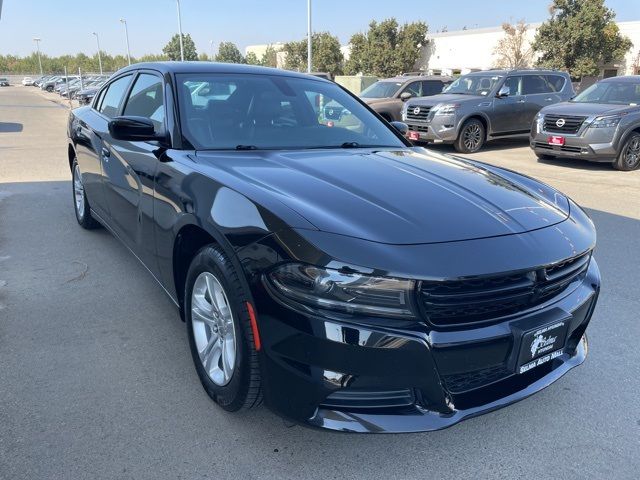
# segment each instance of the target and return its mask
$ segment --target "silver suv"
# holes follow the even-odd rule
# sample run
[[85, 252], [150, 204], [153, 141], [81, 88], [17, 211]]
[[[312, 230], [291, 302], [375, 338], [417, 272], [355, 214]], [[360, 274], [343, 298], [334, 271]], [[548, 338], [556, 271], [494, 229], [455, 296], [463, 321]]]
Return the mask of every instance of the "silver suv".
[[531, 147], [539, 158], [570, 157], [600, 162], [611, 162], [616, 169], [626, 171], [638, 169], [640, 165], [640, 76], [628, 76], [608, 78], [593, 85], [582, 92], [570, 101], [544, 108], [538, 114], [531, 130]]
[[529, 133], [534, 118], [540, 109], [548, 105], [568, 100], [575, 95], [569, 75], [563, 72], [544, 70], [492, 70], [472, 73], [460, 77], [440, 94], [425, 98], [412, 99], [406, 103], [402, 111], [402, 119], [409, 127], [408, 137], [411, 141], [452, 143], [458, 152], [471, 153], [480, 150], [486, 140]]

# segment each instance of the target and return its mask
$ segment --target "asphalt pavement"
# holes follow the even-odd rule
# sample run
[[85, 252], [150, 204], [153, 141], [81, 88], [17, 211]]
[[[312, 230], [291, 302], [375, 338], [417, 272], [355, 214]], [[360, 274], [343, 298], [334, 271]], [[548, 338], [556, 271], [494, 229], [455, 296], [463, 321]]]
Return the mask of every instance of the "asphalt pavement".
[[[640, 467], [640, 171], [623, 173], [604, 166], [572, 161], [538, 162], [522, 140], [501, 141], [474, 157], [535, 176], [563, 190], [588, 209], [598, 228], [597, 258], [604, 278], [601, 297], [589, 330], [590, 350], [586, 363], [535, 396], [501, 410], [462, 423], [440, 432], [397, 435], [354, 435], [312, 430], [285, 422], [264, 407], [233, 416], [212, 403], [201, 388], [190, 358], [185, 328], [171, 302], [135, 258], [104, 230], [84, 231], [77, 225], [73, 213], [65, 134], [67, 109], [36, 89], [18, 86], [0, 89], [0, 479], [10, 479], [311, 478], [334, 479], [371, 478], [639, 479]], [[440, 146], [437, 151], [450, 153], [452, 148]]]

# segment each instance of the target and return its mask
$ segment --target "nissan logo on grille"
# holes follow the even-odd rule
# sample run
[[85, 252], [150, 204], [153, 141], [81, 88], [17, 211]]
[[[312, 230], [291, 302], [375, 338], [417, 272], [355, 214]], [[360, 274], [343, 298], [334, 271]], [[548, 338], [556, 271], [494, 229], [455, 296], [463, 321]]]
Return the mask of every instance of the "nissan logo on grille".
[[556, 121], [556, 126], [560, 128], [564, 126], [566, 122], [565, 119], [561, 118]]
[[418, 115], [419, 114], [421, 110], [420, 111], [420, 107], [415, 107], [413, 110], [413, 114], [416, 115]]

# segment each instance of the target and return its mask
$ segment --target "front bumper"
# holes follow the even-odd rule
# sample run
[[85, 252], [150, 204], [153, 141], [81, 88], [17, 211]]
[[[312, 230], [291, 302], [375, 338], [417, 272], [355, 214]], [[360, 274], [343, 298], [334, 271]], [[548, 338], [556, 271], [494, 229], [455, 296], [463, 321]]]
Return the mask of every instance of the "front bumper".
[[[618, 154], [617, 143], [617, 133], [616, 128], [601, 128], [595, 129], [584, 126], [575, 134], [565, 134], [549, 132], [545, 132], [540, 125], [534, 122], [530, 137], [530, 146], [538, 155], [547, 155], [559, 157], [576, 158], [598, 162], [610, 162], [614, 161]], [[564, 137], [565, 144], [561, 146], [549, 144], [549, 136], [560, 136]]]
[[[442, 429], [468, 418], [492, 411], [527, 397], [544, 388], [584, 361], [587, 353], [586, 329], [595, 306], [601, 278], [594, 259], [578, 287], [534, 311], [495, 324], [457, 329], [436, 328], [426, 324], [375, 319], [357, 322], [337, 315], [320, 315], [295, 311], [281, 304], [264, 291], [257, 296], [262, 347], [261, 364], [265, 378], [264, 391], [266, 404], [282, 415], [305, 425], [347, 432], [415, 432]], [[560, 320], [568, 323], [567, 336], [561, 355], [522, 374], [515, 374], [523, 332]]]
[[419, 141], [441, 143], [451, 143], [455, 141], [457, 137], [457, 131], [455, 117], [454, 115], [436, 115], [430, 116], [427, 122], [417, 122], [410, 120], [405, 120], [409, 128], [409, 131], [416, 132], [419, 136]]

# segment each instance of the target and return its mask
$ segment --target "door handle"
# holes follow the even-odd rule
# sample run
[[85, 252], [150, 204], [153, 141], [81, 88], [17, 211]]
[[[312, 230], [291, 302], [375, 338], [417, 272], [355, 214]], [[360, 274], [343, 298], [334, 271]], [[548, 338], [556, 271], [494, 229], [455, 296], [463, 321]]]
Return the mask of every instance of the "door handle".
[[553, 101], [553, 98], [549, 97], [544, 99], [546, 100], [544, 101]]
[[523, 99], [520, 100], [518, 100], [517, 103], [524, 103], [527, 101]]
[[110, 150], [104, 147], [103, 147], [101, 151], [102, 156], [107, 163], [110, 156]]

